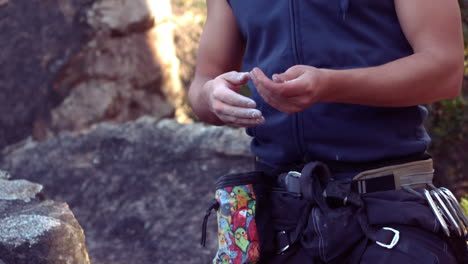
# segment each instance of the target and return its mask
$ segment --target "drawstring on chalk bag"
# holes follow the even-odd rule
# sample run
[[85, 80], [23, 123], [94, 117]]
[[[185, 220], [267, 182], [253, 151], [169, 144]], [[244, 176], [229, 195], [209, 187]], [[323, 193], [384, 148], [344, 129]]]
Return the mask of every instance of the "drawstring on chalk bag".
[[207, 223], [213, 209], [218, 210], [219, 208], [219, 204], [217, 200], [215, 199], [214, 198], [210, 206], [207, 210], [205, 215], [204, 218], [202, 226], [202, 235], [200, 244], [204, 247], [205, 247], [206, 243], [206, 237], [207, 227]]

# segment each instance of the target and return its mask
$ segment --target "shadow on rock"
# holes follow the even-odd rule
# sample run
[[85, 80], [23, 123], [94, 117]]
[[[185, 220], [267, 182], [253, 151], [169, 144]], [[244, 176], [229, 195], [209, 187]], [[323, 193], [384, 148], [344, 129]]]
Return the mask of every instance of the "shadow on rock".
[[15, 177], [40, 182], [48, 191], [48, 195], [55, 200], [67, 201], [86, 232], [87, 246], [93, 264], [114, 263], [137, 264], [172, 263], [209, 263], [214, 255], [216, 246], [216, 217], [209, 220], [208, 248], [202, 248], [199, 244], [203, 217], [209, 203], [214, 196], [214, 184], [217, 177], [230, 172], [248, 171], [252, 169], [252, 157], [249, 150], [249, 139], [243, 130], [194, 124], [182, 125], [172, 120], [158, 120], [146, 117], [123, 125], [101, 124], [87, 133], [77, 134], [64, 134], [47, 142], [26, 144], [22, 147], [5, 151], [0, 167], [9, 170]]

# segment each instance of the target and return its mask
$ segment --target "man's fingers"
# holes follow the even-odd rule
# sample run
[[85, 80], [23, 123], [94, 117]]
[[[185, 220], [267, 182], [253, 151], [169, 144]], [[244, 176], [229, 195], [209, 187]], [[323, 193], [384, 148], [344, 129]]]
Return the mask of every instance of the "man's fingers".
[[260, 69], [256, 68], [255, 67], [252, 71], [251, 76], [254, 83], [260, 93], [262, 93], [261, 89], [262, 90], [264, 90], [263, 93], [267, 93], [276, 94], [282, 95], [282, 94], [285, 89], [284, 88], [284, 84], [286, 83], [280, 82], [276, 82], [269, 79]]
[[304, 87], [307, 87], [307, 83], [303, 77], [304, 76], [302, 76], [297, 77], [297, 78], [285, 81], [283, 84], [282, 89], [279, 93], [281, 96], [288, 97], [294, 97], [304, 95]]
[[254, 68], [251, 73], [251, 78], [258, 92], [266, 102], [279, 111], [289, 114], [297, 112], [307, 108], [314, 102], [314, 98], [316, 91], [318, 74], [317, 69], [309, 66], [298, 65], [290, 68], [284, 73], [280, 74], [275, 74], [272, 76], [273, 80], [271, 80], [258, 68]]
[[[303, 74], [303, 72], [300, 68], [292, 70], [288, 70], [288, 73], [280, 74], [275, 74], [274, 77], [275, 81], [270, 80], [261, 70], [256, 68], [252, 72], [251, 76], [253, 81], [259, 92], [265, 99], [278, 96], [283, 97], [293, 97], [298, 96], [303, 94], [304, 92], [302, 88], [308, 86], [304, 81], [303, 75], [295, 76], [299, 73]], [[285, 77], [293, 79], [284, 80]]]
[[278, 78], [279, 78], [284, 82], [292, 81], [300, 76], [304, 74], [305, 70], [303, 69], [305, 68], [300, 65], [296, 65], [286, 70], [285, 72], [278, 74]]
[[221, 77], [230, 83], [230, 84], [238, 86], [247, 83], [250, 77], [250, 73], [246, 72], [242, 72], [230, 71], [232, 72], [228, 72], [220, 76]]
[[263, 71], [258, 68], [254, 68], [251, 73], [252, 80], [253, 80], [256, 85], [259, 84], [269, 88], [279, 88], [281, 87], [281, 83], [276, 82], [269, 79], [263, 72]]
[[249, 127], [259, 125], [266, 121], [259, 110], [255, 109], [256, 105], [255, 101], [248, 97], [239, 94], [237, 90], [239, 90], [242, 84], [247, 83], [250, 77], [250, 73], [229, 72], [217, 77], [213, 82], [214, 88], [211, 95], [210, 104], [211, 111], [217, 115], [225, 124], [241, 127]]
[[262, 113], [258, 110], [254, 108], [248, 108], [238, 107], [223, 103], [219, 101], [213, 105], [213, 109], [216, 114], [219, 115], [223, 115], [230, 116], [238, 118], [243, 118], [256, 119], [263, 118]]
[[223, 102], [229, 105], [240, 107], [249, 108], [253, 108], [257, 107], [255, 101], [234, 91], [230, 89], [221, 89], [213, 91], [213, 97], [218, 100]]
[[282, 97], [281, 92], [282, 88], [281, 87], [285, 84], [281, 83], [276, 83], [268, 79], [260, 69], [256, 68], [252, 71], [252, 72], [251, 76], [254, 83], [257, 89], [257, 90], [265, 101], [274, 107], [278, 109], [275, 104], [276, 104], [277, 97]]
[[304, 74], [305, 71], [304, 70], [302, 66], [295, 65], [297, 66], [290, 67], [290, 68], [286, 70], [286, 72], [278, 74], [274, 74], [273, 79], [276, 82], [289, 82], [297, 80], [298, 77]]
[[260, 125], [264, 123], [266, 121], [263, 117], [255, 119], [249, 118], [243, 118], [226, 115], [219, 115], [219, 118], [224, 122], [229, 125], [239, 127], [250, 127]]

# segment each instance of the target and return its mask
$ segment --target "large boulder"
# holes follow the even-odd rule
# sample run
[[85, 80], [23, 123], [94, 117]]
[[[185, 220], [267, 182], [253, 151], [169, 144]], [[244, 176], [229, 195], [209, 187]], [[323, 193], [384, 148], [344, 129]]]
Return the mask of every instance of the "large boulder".
[[67, 201], [86, 232], [88, 250], [92, 264], [131, 263], [147, 264], [162, 263], [209, 263], [214, 255], [216, 246], [216, 216], [209, 219], [208, 238], [208, 248], [203, 248], [199, 245], [202, 221], [207, 208], [214, 197], [214, 186], [216, 178], [227, 173], [252, 170], [252, 158], [249, 148], [250, 139], [243, 130], [194, 124], [181, 125], [170, 119], [159, 120], [146, 117], [121, 125], [101, 124], [84, 133], [77, 134], [65, 133], [44, 143], [29, 142], [18, 148], [11, 148], [4, 151], [0, 166], [16, 177], [42, 183], [48, 191], [48, 195], [55, 200]]
[[60, 98], [52, 89], [56, 76], [84, 44], [88, 42], [87, 25], [82, 21], [85, 16], [80, 10], [87, 6], [92, 0], [75, 0], [53, 1], [31, 0], [16, 0], [14, 1], [0, 1], [0, 31], [2, 35], [0, 41], [0, 147], [16, 142], [30, 135], [34, 129], [41, 130], [40, 128], [47, 118], [48, 112], [57, 104]]
[[155, 48], [156, 36], [151, 31], [154, 25], [154, 18], [145, 0], [96, 0], [92, 6], [86, 10], [86, 20], [92, 29], [93, 37], [63, 70], [54, 84], [57, 90], [67, 96], [63, 102], [51, 111], [50, 129], [55, 132], [66, 130], [73, 131], [85, 129], [94, 124], [104, 121], [112, 121], [118, 123], [136, 119], [144, 114], [156, 117], [172, 117], [175, 109], [167, 103], [161, 89], [164, 82]]
[[153, 14], [146, 0], [55, 0], [51, 1], [33, 0], [1, 0], [0, 5], [0, 30], [2, 34], [0, 41], [0, 128], [0, 149], [30, 136], [37, 140], [45, 140], [64, 130], [82, 130], [102, 121], [123, 122], [136, 119], [143, 115], [151, 115], [157, 117], [173, 117], [175, 109], [168, 102], [162, 88], [165, 84], [157, 52], [158, 47], [153, 44], [160, 40], [153, 30], [156, 26]]
[[6, 179], [0, 179], [0, 264], [61, 264], [65, 263], [84, 264], [90, 264], [85, 245], [84, 233], [67, 204], [45, 200], [42, 192], [43, 186], [23, 180], [10, 181]]

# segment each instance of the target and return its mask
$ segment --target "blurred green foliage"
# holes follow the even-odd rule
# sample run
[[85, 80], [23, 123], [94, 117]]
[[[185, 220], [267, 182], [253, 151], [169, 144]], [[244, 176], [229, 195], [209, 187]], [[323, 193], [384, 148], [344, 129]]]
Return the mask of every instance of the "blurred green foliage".
[[464, 197], [466, 198], [462, 198], [461, 201], [461, 205], [465, 213], [465, 215], [468, 215], [468, 197]]

